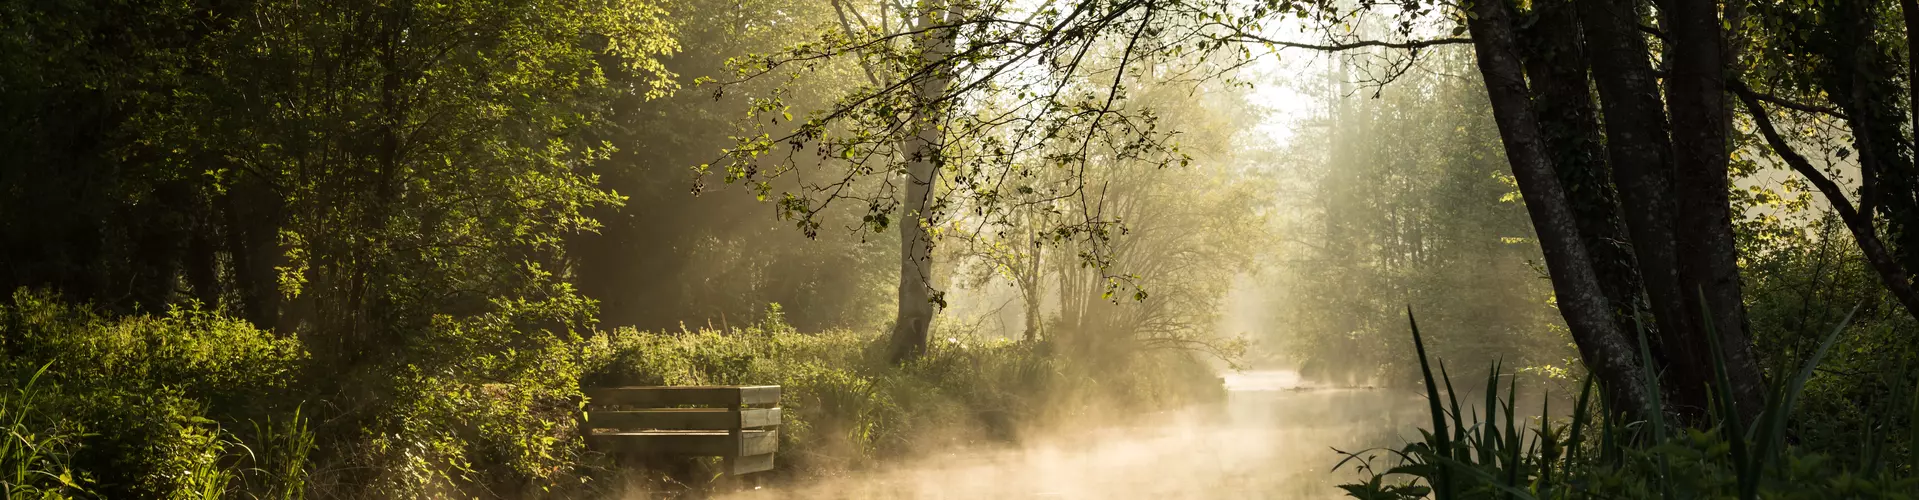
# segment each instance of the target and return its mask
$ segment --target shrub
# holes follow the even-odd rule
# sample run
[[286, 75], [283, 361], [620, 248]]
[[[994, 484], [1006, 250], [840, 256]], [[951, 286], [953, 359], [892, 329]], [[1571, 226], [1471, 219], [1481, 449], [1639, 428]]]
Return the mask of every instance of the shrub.
[[776, 304], [760, 323], [728, 331], [704, 329], [662, 334], [621, 328], [589, 340], [585, 385], [723, 385], [774, 384], [783, 386], [779, 475], [804, 476], [872, 464], [878, 459], [941, 446], [1014, 441], [1032, 428], [1104, 415], [1141, 413], [1183, 405], [1196, 399], [1218, 395], [1219, 385], [1211, 370], [1183, 351], [1131, 351], [1114, 359], [1082, 360], [1056, 355], [1049, 344], [981, 339], [949, 328], [935, 333], [937, 344], [925, 357], [901, 367], [886, 361], [884, 336], [845, 331], [801, 333], [786, 325]]
[[270, 411], [288, 390], [304, 354], [295, 340], [279, 338], [237, 320], [184, 307], [160, 316], [139, 315], [110, 319], [88, 307], [63, 304], [48, 293], [16, 290], [10, 304], [0, 304], [0, 340], [0, 370], [15, 374], [33, 373], [44, 367], [45, 373], [34, 388], [38, 393], [22, 410], [43, 416], [49, 428], [84, 429], [86, 434], [72, 435], [67, 449], [73, 469], [85, 472], [96, 494], [107, 497], [204, 497], [233, 488], [240, 471], [236, 457], [244, 447], [221, 424], [237, 424]]
[[[1715, 394], [1720, 410], [1708, 428], [1673, 428], [1656, 415], [1648, 421], [1624, 422], [1608, 410], [1590, 408], [1594, 385], [1589, 378], [1578, 397], [1570, 424], [1554, 423], [1547, 408], [1536, 423], [1517, 420], [1512, 398], [1518, 382], [1510, 382], [1502, 398], [1497, 364], [1487, 379], [1484, 406], [1461, 408], [1449, 375], [1433, 376], [1417, 326], [1412, 327], [1430, 400], [1432, 428], [1420, 430], [1422, 439], [1395, 450], [1370, 450], [1349, 454], [1335, 469], [1353, 464], [1366, 478], [1360, 483], [1341, 485], [1351, 497], [1363, 499], [1590, 498], [1807, 498], [1909, 498], [1919, 481], [1885, 461], [1886, 436], [1864, 436], [1853, 444], [1860, 459], [1843, 461], [1813, 450], [1791, 446], [1786, 437], [1787, 420], [1814, 369], [1846, 328], [1843, 320], [1801, 367], [1772, 390], [1757, 422], [1741, 422], [1727, 416], [1732, 403]], [[1649, 392], [1658, 393], [1657, 383], [1647, 376]], [[1372, 463], [1384, 453], [1385, 464]]]

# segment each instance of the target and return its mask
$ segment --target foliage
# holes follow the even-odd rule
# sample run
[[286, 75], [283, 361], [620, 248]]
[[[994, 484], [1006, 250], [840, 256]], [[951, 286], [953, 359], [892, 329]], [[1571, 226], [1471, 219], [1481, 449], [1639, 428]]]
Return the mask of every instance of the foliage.
[[651, 333], [622, 328], [588, 341], [590, 369], [583, 385], [635, 384], [694, 385], [705, 384], [775, 384], [783, 386], [779, 474], [804, 476], [878, 464], [877, 460], [941, 446], [1006, 442], [1058, 423], [1089, 425], [1111, 415], [1159, 410], [1218, 397], [1219, 386], [1208, 368], [1182, 352], [1151, 351], [1104, 359], [1085, 359], [1055, 355], [1051, 344], [990, 340], [951, 330], [939, 332], [941, 346], [913, 363], [900, 367], [887, 362], [883, 337], [848, 331], [802, 333], [783, 323], [781, 310], [775, 305], [760, 323], [736, 329]]
[[1470, 52], [1439, 47], [1421, 55], [1419, 62], [1383, 88], [1371, 88], [1351, 82], [1380, 77], [1371, 53], [1331, 57], [1301, 67], [1313, 70], [1297, 84], [1326, 107], [1302, 118], [1300, 131], [1277, 161], [1287, 193], [1276, 231], [1284, 235], [1270, 298], [1274, 323], [1288, 326], [1276, 349], [1289, 354], [1307, 376], [1345, 383], [1407, 383], [1417, 380], [1417, 361], [1397, 346], [1400, 336], [1396, 310], [1409, 302], [1440, 326], [1428, 330], [1442, 356], [1475, 367], [1491, 363], [1495, 354], [1522, 368], [1562, 367], [1570, 354], [1543, 275], [1539, 246], [1504, 160], [1481, 82], [1470, 73]]
[[84, 428], [86, 435], [68, 439], [73, 468], [89, 473], [94, 492], [107, 496], [164, 496], [175, 492], [198, 491], [197, 497], [224, 490], [235, 473], [224, 461], [238, 449], [233, 436], [222, 430], [220, 422], [237, 423], [259, 416], [284, 399], [306, 354], [297, 343], [256, 329], [239, 320], [182, 308], [163, 316], [134, 316], [110, 320], [89, 307], [66, 305], [50, 294], [20, 290], [0, 310], [0, 329], [6, 332], [0, 369], [17, 374], [47, 368], [31, 406], [23, 408], [52, 420], [48, 425]]
[[9, 393], [0, 394], [0, 431], [6, 435], [0, 439], [0, 494], [9, 499], [45, 498], [50, 499], [74, 497], [86, 493], [87, 476], [70, 468], [71, 454], [78, 441], [85, 437], [84, 431], [70, 422], [49, 419], [44, 415], [36, 414], [36, 386], [48, 367], [44, 366], [22, 382], [14, 381], [8, 384]]
[[[1601, 396], [1594, 409], [1595, 382], [1589, 377], [1573, 408], [1571, 423], [1557, 422], [1549, 407], [1524, 421], [1514, 406], [1517, 379], [1508, 383], [1502, 397], [1498, 367], [1487, 377], [1484, 406], [1461, 408], [1449, 374], [1434, 378], [1417, 323], [1411, 326], [1431, 405], [1432, 428], [1421, 430], [1422, 439], [1397, 450], [1371, 450], [1348, 454], [1339, 467], [1352, 463], [1368, 478], [1362, 482], [1342, 486], [1351, 497], [1364, 499], [1439, 498], [1902, 498], [1919, 485], [1919, 480], [1886, 460], [1885, 444], [1907, 436], [1860, 436], [1847, 444], [1865, 452], [1853, 463], [1789, 441], [1787, 432], [1797, 401], [1828, 351], [1847, 330], [1850, 318], [1844, 319], [1805, 360], [1803, 366], [1773, 387], [1758, 421], [1741, 423], [1728, 398], [1716, 393], [1714, 422], [1702, 429], [1671, 425], [1668, 417], [1656, 415], [1651, 420], [1627, 422], [1617, 417]], [[1373, 463], [1383, 451], [1391, 465]], [[1648, 373], [1639, 378], [1656, 387], [1656, 379]], [[1724, 378], [1723, 361], [1714, 370]]]
[[[1048, 343], [983, 342], [962, 331], [934, 354], [903, 368], [885, 362], [878, 337], [846, 331], [802, 333], [787, 325], [777, 304], [751, 327], [661, 334], [623, 328], [586, 337], [553, 337], [537, 348], [495, 348], [492, 354], [442, 364], [443, 372], [413, 371], [379, 386], [380, 402], [311, 428], [306, 404], [325, 404], [301, 392], [302, 378], [318, 372], [297, 342], [251, 328], [242, 320], [180, 309], [166, 316], [105, 317], [89, 307], [63, 304], [53, 294], [21, 290], [0, 311], [7, 352], [0, 365], [22, 376], [0, 399], [0, 423], [9, 434], [0, 447], [0, 484], [20, 495], [200, 498], [406, 497], [463, 495], [482, 490], [517, 497], [576, 497], [616, 493], [622, 472], [584, 449], [577, 437], [581, 384], [779, 384], [786, 387], [781, 470], [792, 478], [831, 473], [940, 445], [1010, 441], [1052, 422], [1083, 421], [1109, 408], [1160, 409], [1211, 397], [1218, 386], [1207, 366], [1181, 354], [1155, 351], [1090, 363], [1056, 356]], [[468, 330], [487, 326], [447, 324], [443, 342], [491, 337]], [[326, 428], [343, 423], [351, 429], [378, 428], [384, 431], [360, 440], [343, 440]]]
[[[1254, 273], [1277, 239], [1270, 229], [1273, 182], [1255, 168], [1269, 151], [1250, 130], [1258, 118], [1250, 92], [1233, 82], [1189, 82], [1176, 79], [1141, 78], [1130, 90], [1127, 107], [1158, 115], [1161, 124], [1180, 131], [1178, 143], [1191, 163], [1169, 166], [1101, 155], [1075, 173], [1041, 172], [1006, 182], [1007, 190], [1021, 193], [1079, 182], [1099, 203], [1022, 196], [1019, 212], [1005, 217], [987, 215], [993, 210], [964, 202], [942, 236], [960, 241], [950, 247], [956, 283], [978, 293], [967, 302], [997, 304], [996, 285], [1015, 292], [1028, 340], [1044, 336], [1075, 349], [1150, 347], [1188, 349], [1237, 360], [1243, 345], [1239, 332], [1219, 332], [1221, 308], [1237, 278]], [[1115, 233], [1096, 242], [1052, 230], [1055, 225], [1096, 218], [1112, 218]], [[1087, 265], [1088, 255], [1098, 255], [1109, 267]], [[953, 313], [965, 317], [967, 304], [956, 300]], [[1130, 284], [1130, 291], [1116, 290], [1115, 283]]]
[[[623, 206], [601, 206], [586, 212], [603, 225], [597, 232], [570, 238], [568, 252], [586, 272], [574, 275], [583, 293], [600, 301], [599, 321], [646, 330], [675, 330], [681, 324], [727, 328], [752, 321], [769, 302], [784, 304], [791, 324], [806, 331], [868, 327], [878, 323], [894, 298], [891, 287], [899, 243], [894, 234], [860, 234], [860, 211], [847, 207], [820, 215], [826, 229], [810, 240], [767, 214], [767, 206], [750, 193], [729, 191], [691, 192], [687, 166], [710, 160], [714, 152], [729, 145], [753, 99], [772, 91], [779, 79], [771, 78], [736, 87], [722, 95], [687, 90], [657, 100], [629, 94], [613, 99], [605, 117], [609, 125], [593, 135], [619, 148], [594, 166], [603, 187], [626, 196]], [[825, 2], [809, 0], [755, 0], [740, 2], [693, 2], [674, 5], [670, 15], [680, 52], [663, 63], [675, 73], [695, 77], [728, 73], [727, 60], [782, 47], [814, 35], [810, 30], [833, 17]], [[811, 84], [783, 94], [796, 107], [822, 102], [856, 80], [857, 69], [845, 64], [819, 68]], [[799, 173], [822, 176], [830, 167], [806, 162]], [[617, 85], [646, 76], [615, 72], [608, 76]]]

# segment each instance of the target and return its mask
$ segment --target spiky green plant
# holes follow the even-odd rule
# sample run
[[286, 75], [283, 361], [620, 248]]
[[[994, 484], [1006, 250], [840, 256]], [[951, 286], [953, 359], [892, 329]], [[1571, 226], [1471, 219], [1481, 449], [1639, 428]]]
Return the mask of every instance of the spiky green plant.
[[44, 426], [33, 418], [37, 384], [50, 367], [50, 363], [43, 365], [13, 391], [0, 394], [0, 447], [0, 492], [8, 499], [28, 499], [67, 498], [86, 493], [84, 479], [77, 476], [68, 465], [69, 453], [80, 435], [79, 430], [56, 425]]
[[[1594, 379], [1585, 379], [1568, 424], [1552, 420], [1550, 406], [1542, 407], [1538, 422], [1522, 422], [1514, 408], [1517, 380], [1500, 387], [1500, 366], [1496, 362], [1488, 374], [1483, 407], [1461, 407], [1443, 361], [1435, 378], [1422, 336], [1409, 308], [1409, 323], [1425, 382], [1432, 429], [1419, 429], [1421, 438], [1398, 449], [1372, 449], [1348, 454], [1334, 469], [1354, 466], [1367, 476], [1363, 482], [1341, 485], [1350, 497], [1368, 500], [1430, 498], [1441, 500], [1492, 499], [1635, 498], [1910, 498], [1919, 491], [1919, 479], [1897, 475], [1877, 462], [1874, 441], [1867, 435], [1867, 459], [1856, 467], [1787, 446], [1786, 437], [1793, 408], [1821, 360], [1844, 333], [1852, 315], [1841, 321], [1793, 375], [1770, 387], [1757, 418], [1749, 426], [1738, 417], [1737, 406], [1725, 390], [1713, 392], [1713, 408], [1703, 428], [1668, 427], [1663, 408], [1656, 402], [1642, 421], [1626, 421], [1600, 398], [1599, 408], [1593, 409]], [[1726, 386], [1725, 361], [1711, 326], [1707, 325], [1716, 385]], [[1647, 367], [1642, 379], [1651, 394], [1660, 394], [1643, 328], [1639, 333], [1641, 356]], [[1383, 469], [1370, 462], [1382, 452], [1394, 465]], [[1919, 447], [1919, 430], [1903, 437]], [[1912, 418], [1919, 418], [1919, 402], [1913, 403]], [[1588, 442], [1595, 430], [1601, 439]]]

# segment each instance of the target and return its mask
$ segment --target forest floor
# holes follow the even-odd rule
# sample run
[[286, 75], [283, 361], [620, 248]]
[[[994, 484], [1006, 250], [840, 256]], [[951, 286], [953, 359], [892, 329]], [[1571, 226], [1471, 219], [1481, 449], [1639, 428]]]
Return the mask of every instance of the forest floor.
[[1397, 429], [1410, 429], [1424, 418], [1424, 401], [1413, 390], [1316, 387], [1301, 382], [1289, 372], [1268, 371], [1228, 374], [1229, 397], [1223, 408], [1190, 408], [1130, 426], [1067, 431], [1028, 441], [1024, 446], [957, 450], [909, 460], [887, 468], [807, 483], [739, 492], [721, 497], [731, 500], [794, 499], [1156, 499], [1241, 498], [1306, 499], [1342, 497], [1336, 485], [1354, 478], [1352, 470], [1330, 471], [1343, 457], [1333, 449], [1352, 451], [1374, 446], [1396, 446], [1404, 442]]

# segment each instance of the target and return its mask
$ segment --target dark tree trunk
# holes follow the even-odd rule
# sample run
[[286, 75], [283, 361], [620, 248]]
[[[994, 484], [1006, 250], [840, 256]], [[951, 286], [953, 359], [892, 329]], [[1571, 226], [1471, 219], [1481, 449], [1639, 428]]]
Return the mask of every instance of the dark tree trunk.
[[1533, 3], [1535, 21], [1524, 31], [1525, 67], [1536, 111], [1560, 181], [1578, 221], [1580, 236], [1610, 306], [1616, 327], [1622, 332], [1635, 332], [1640, 327], [1634, 315], [1644, 307], [1640, 302], [1642, 284], [1626, 231], [1601, 136], [1587, 76], [1587, 60], [1583, 51], [1577, 14], [1569, 0], [1539, 0]]
[[1638, 0], [1585, 0], [1577, 2], [1595, 84], [1600, 94], [1613, 181], [1621, 196], [1622, 206], [1657, 335], [1649, 331], [1656, 361], [1665, 369], [1663, 389], [1675, 407], [1702, 408], [1707, 404], [1703, 383], [1711, 379], [1709, 365], [1692, 361], [1708, 359], [1703, 350], [1695, 348], [1698, 309], [1689, 309], [1680, 283], [1674, 221], [1676, 216], [1668, 121], [1649, 57], [1649, 49], [1639, 29], [1641, 16]]
[[242, 179], [223, 197], [227, 248], [231, 261], [234, 291], [238, 299], [240, 315], [257, 328], [272, 329], [278, 326], [280, 302], [276, 267], [282, 255], [278, 248], [278, 232], [280, 228], [280, 201], [270, 189], [257, 180]]
[[[1675, 230], [1681, 290], [1690, 311], [1705, 311], [1701, 333], [1716, 335], [1724, 357], [1730, 393], [1748, 423], [1764, 405], [1765, 383], [1746, 333], [1747, 327], [1731, 217], [1729, 194], [1727, 133], [1730, 115], [1725, 96], [1725, 44], [1716, 2], [1709, 0], [1670, 0], [1669, 23], [1671, 72], [1667, 87], [1668, 101], [1672, 116], [1674, 156], [1674, 188], [1677, 223]], [[1703, 334], [1695, 336], [1691, 347], [1710, 356], [1675, 361], [1681, 363], [1710, 363], [1712, 359]], [[1674, 382], [1697, 387], [1713, 379], [1697, 381], [1679, 380]], [[1683, 414], [1702, 412], [1704, 408], [1680, 408]]]
[[221, 307], [220, 301], [223, 289], [219, 280], [220, 263], [218, 257], [220, 246], [217, 242], [218, 225], [204, 208], [208, 205], [203, 202], [199, 204], [202, 208], [194, 218], [195, 222], [191, 227], [192, 233], [187, 243], [187, 260], [184, 274], [193, 297], [205, 308], [214, 309]]
[[120, 208], [123, 213], [121, 229], [129, 240], [127, 298], [131, 303], [132, 311], [153, 314], [165, 312], [178, 288], [186, 250], [183, 244], [189, 237], [188, 209], [193, 203], [192, 187], [182, 181], [169, 181], [156, 184], [150, 193], [151, 201], [140, 205], [127, 205]]
[[1914, 51], [1914, 42], [1919, 39], [1915, 34], [1919, 34], [1919, 0], [1900, 0], [1906, 38], [1908, 73], [1908, 99], [1907, 104], [1910, 110], [1913, 131], [1919, 134], [1919, 52]]
[[1645, 414], [1655, 396], [1646, 392], [1639, 380], [1641, 369], [1634, 340], [1616, 327], [1609, 305], [1579, 235], [1577, 218], [1559, 182], [1528, 93], [1513, 32], [1512, 15], [1504, 1], [1474, 2], [1468, 24], [1504, 147], [1539, 240], [1563, 316], [1587, 366], [1597, 375], [1621, 409], [1634, 414]]

